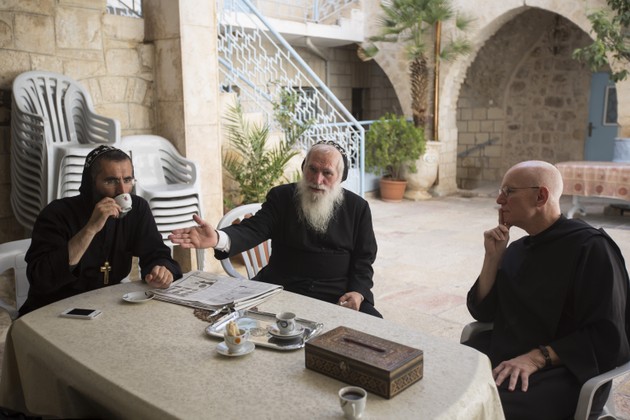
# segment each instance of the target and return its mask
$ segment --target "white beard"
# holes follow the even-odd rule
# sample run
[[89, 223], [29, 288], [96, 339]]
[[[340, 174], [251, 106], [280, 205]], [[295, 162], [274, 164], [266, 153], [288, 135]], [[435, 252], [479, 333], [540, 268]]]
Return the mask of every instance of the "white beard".
[[[298, 201], [298, 215], [301, 221], [304, 221], [311, 228], [318, 233], [325, 233], [336, 209], [340, 206], [343, 201], [343, 189], [340, 182], [329, 189], [323, 186], [309, 185], [303, 177], [297, 184], [296, 196]], [[314, 193], [309, 189], [315, 187], [326, 191], [323, 193]]]

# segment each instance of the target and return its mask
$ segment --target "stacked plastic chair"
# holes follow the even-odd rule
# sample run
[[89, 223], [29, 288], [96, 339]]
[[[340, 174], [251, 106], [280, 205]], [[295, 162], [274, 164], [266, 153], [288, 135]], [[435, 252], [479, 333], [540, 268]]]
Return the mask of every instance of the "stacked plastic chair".
[[106, 143], [116, 145], [120, 142], [120, 126], [118, 121], [96, 114], [89, 95], [80, 84], [67, 76], [50, 72], [31, 71], [19, 75], [13, 82], [13, 103], [11, 125], [11, 171], [12, 181], [11, 202], [15, 216], [20, 224], [30, 231], [38, 214], [44, 206], [54, 199], [77, 194], [84, 160], [87, 155], [96, 145]]
[[[137, 181], [134, 192], [148, 201], [159, 231], [166, 244], [174, 246], [167, 238], [173, 229], [188, 227], [194, 224], [192, 217], [195, 214], [202, 216], [201, 189], [196, 164], [192, 161], [181, 156], [171, 142], [164, 138], [156, 135], [135, 135], [122, 137], [122, 149], [131, 155], [134, 166], [134, 175]], [[203, 270], [205, 252], [197, 249], [197, 265], [199, 270]]]
[[[118, 121], [95, 114], [90, 96], [77, 82], [66, 76], [50, 72], [33, 71], [20, 74], [14, 81], [13, 88], [11, 167], [12, 185], [11, 202], [14, 213], [20, 224], [30, 232], [41, 209], [53, 199], [78, 195], [85, 159], [88, 153], [100, 144], [110, 144], [126, 151], [132, 156], [136, 177], [139, 181], [135, 192], [149, 202], [159, 230], [165, 242], [172, 247], [167, 237], [171, 230], [192, 225], [192, 214], [202, 214], [200, 188], [195, 164], [181, 156], [170, 142], [162, 137], [150, 135], [127, 136], [123, 145], [120, 134], [120, 125]], [[199, 270], [203, 269], [204, 250], [199, 250], [197, 254]]]

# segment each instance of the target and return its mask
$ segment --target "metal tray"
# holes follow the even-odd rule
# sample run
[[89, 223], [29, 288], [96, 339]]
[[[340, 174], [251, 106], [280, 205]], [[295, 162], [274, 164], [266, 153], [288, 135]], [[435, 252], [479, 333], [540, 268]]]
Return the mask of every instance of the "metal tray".
[[235, 320], [240, 328], [246, 329], [250, 331], [250, 340], [257, 346], [261, 346], [286, 351], [299, 349], [304, 347], [305, 343], [311, 338], [321, 333], [323, 328], [323, 324], [299, 318], [296, 318], [296, 323], [304, 328], [304, 333], [294, 338], [286, 339], [276, 338], [269, 333], [269, 329], [276, 324], [276, 314], [251, 310], [245, 310], [231, 313], [226, 315], [213, 324], [206, 328], [206, 333], [214, 337], [223, 338], [226, 326], [229, 321]]

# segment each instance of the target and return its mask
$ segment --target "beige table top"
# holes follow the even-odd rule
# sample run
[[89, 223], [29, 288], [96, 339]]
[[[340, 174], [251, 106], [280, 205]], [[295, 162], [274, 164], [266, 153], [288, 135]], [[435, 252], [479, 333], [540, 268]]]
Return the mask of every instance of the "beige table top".
[[[14, 322], [7, 338], [0, 389], [0, 405], [24, 410], [22, 403], [33, 413], [64, 417], [93, 417], [147, 419], [255, 418], [260, 419], [342, 419], [337, 393], [344, 383], [305, 368], [304, 350], [282, 351], [259, 347], [251, 354], [241, 357], [224, 357], [214, 350], [220, 339], [208, 336], [204, 330], [209, 324], [193, 316], [193, 309], [154, 300], [140, 304], [127, 303], [120, 298], [126, 292], [145, 289], [146, 285], [135, 282], [110, 287], [79, 295], [37, 310]], [[260, 310], [271, 312], [290, 310], [302, 318], [324, 323], [324, 331], [343, 325], [424, 350], [424, 378], [389, 401], [369, 392], [365, 419], [502, 419], [503, 415], [487, 357], [470, 348], [416, 331], [409, 331], [393, 323], [330, 304], [283, 291], [260, 306]], [[98, 318], [90, 321], [58, 317], [61, 312], [70, 307], [96, 308], [104, 311]]]

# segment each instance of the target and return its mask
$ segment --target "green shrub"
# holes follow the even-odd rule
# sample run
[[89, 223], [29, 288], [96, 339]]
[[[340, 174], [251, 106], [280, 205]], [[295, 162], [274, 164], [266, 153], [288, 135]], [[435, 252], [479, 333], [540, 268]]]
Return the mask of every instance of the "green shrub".
[[381, 172], [382, 176], [397, 180], [402, 180], [401, 171], [406, 166], [412, 173], [417, 171], [415, 161], [424, 153], [425, 147], [424, 129], [415, 126], [413, 122], [409, 121], [403, 116], [398, 116], [388, 113], [372, 124], [366, 134], [365, 143], [366, 169], [373, 172]]

